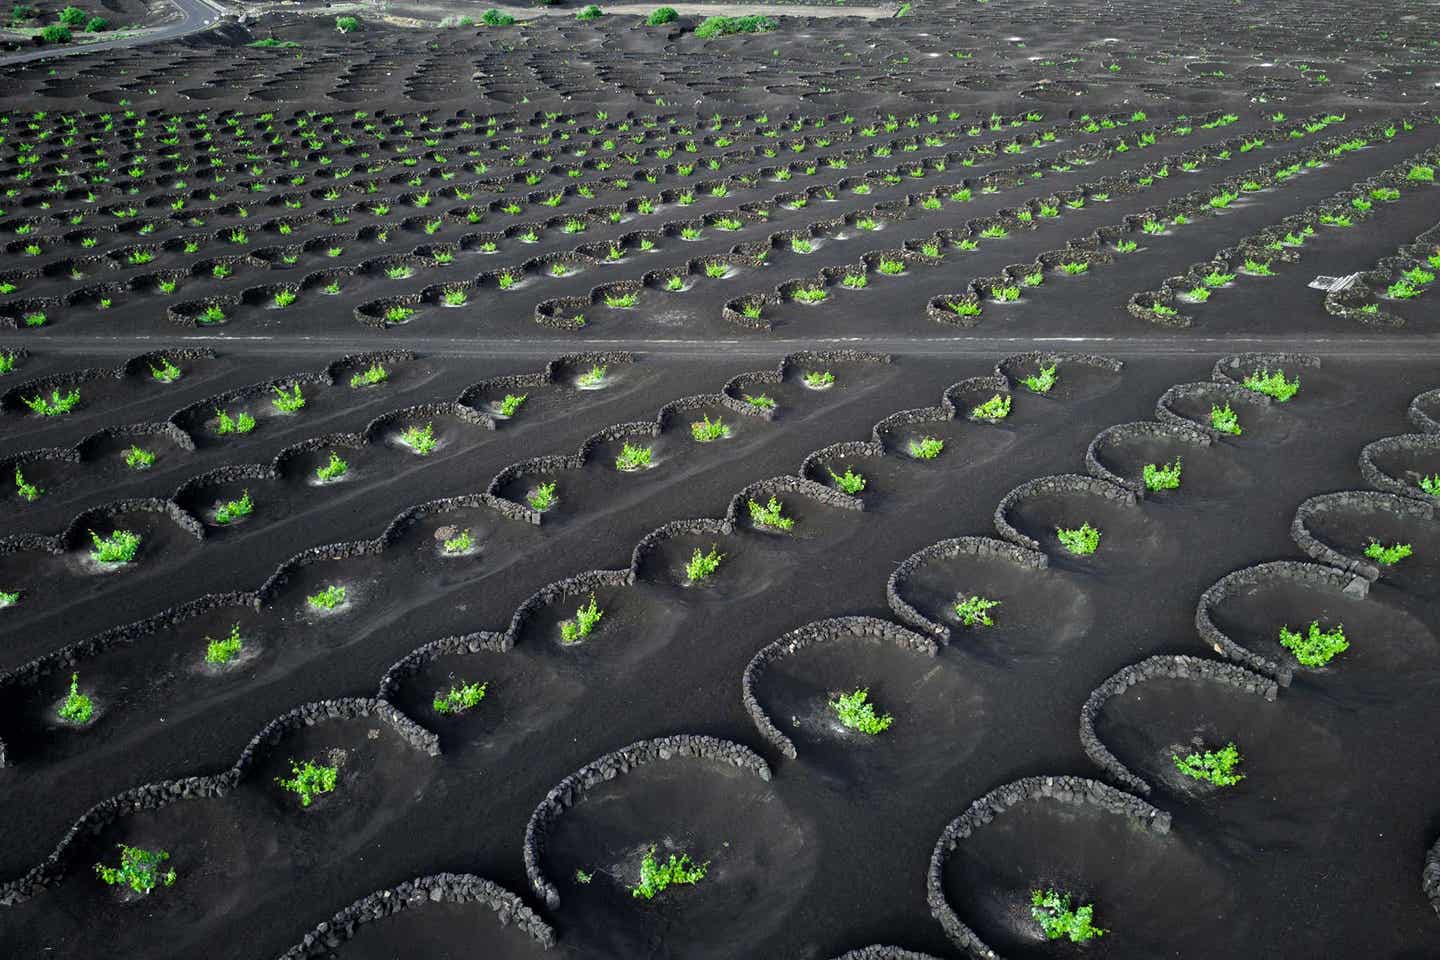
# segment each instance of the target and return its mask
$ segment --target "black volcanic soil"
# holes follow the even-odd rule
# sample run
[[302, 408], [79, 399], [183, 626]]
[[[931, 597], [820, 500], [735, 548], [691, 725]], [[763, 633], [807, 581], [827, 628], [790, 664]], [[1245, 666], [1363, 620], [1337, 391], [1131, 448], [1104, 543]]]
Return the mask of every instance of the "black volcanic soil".
[[[1271, 3], [915, 4], [903, 18], [783, 15], [775, 32], [699, 41], [694, 16], [649, 28], [639, 17], [550, 15], [511, 27], [439, 27], [440, 5], [353, 34], [334, 30], [335, 8], [260, 15], [182, 40], [6, 67], [0, 174], [0, 941], [9, 957], [534, 957], [536, 940], [487, 905], [438, 899], [301, 943], [315, 927], [373, 892], [435, 874], [473, 874], [502, 885], [554, 928], [559, 956], [825, 958], [883, 942], [945, 959], [966, 956], [929, 914], [926, 865], [944, 826], [989, 792], [1026, 776], [1106, 777], [1081, 748], [1079, 708], [1107, 677], [1156, 653], [1219, 657], [1195, 625], [1200, 596], [1229, 573], [1275, 560], [1314, 562], [1291, 536], [1297, 508], [1315, 495], [1369, 490], [1360, 451], [1421, 429], [1439, 382], [1434, 10]], [[1375, 463], [1416, 509], [1325, 500], [1307, 534], [1353, 560], [1373, 538], [1414, 555], [1345, 591], [1267, 570], [1208, 607], [1237, 647], [1295, 670], [1274, 701], [1198, 679], [1147, 680], [1109, 698], [1095, 732], [1173, 820], [1167, 835], [1095, 809], [1031, 799], [982, 826], [948, 857], [941, 891], [962, 920], [1002, 957], [1428, 957], [1438, 921], [1421, 885], [1440, 784], [1429, 746], [1440, 719], [1435, 502], [1419, 485], [1440, 471], [1434, 436], [1392, 442]], [[936, 654], [841, 634], [770, 662], [751, 707], [796, 748], [789, 759], [752, 721], [741, 676], [757, 651], [798, 627], [858, 614], [914, 628], [887, 600], [886, 580], [917, 551], [952, 537], [1031, 538], [1047, 562], [955, 555], [908, 567], [893, 601], [950, 630]], [[567, 775], [632, 742], [704, 734], [744, 745], [771, 776], [682, 755], [614, 770], [563, 797], [536, 863], [560, 895], [549, 904], [527, 875], [526, 826]], [[1113, 425], [1156, 421], [1209, 427], [1212, 407], [1231, 402], [1244, 431], [1204, 442], [1140, 428], [1109, 435], [1090, 470], [1137, 484], [1145, 465], [1184, 462], [1180, 490], [1130, 494], [1096, 483], [1030, 481], [1087, 473], [1087, 448]], [[1088, 947], [1046, 943], [1028, 892], [1051, 885], [1094, 905], [1105, 938]], [[178, 879], [144, 898], [124, 898], [96, 878], [120, 843], [166, 849]], [[1170, 754], [1236, 741], [1247, 779], [1227, 791], [1178, 776]], [[143, 789], [110, 817], [111, 799], [148, 784], [222, 778], [267, 723], [313, 703], [316, 722], [276, 732], [229, 778], [187, 781], [200, 796], [175, 802]], [[1351, 647], [1321, 669], [1304, 668], [1278, 643], [1278, 629], [1342, 623]], [[699, 884], [633, 896], [643, 855], [685, 853], [709, 865]], [[302, 809], [274, 780], [302, 757], [337, 758], [339, 788]], [[1236, 396], [1211, 378], [1221, 371], [1283, 370], [1302, 387], [1292, 400]], [[867, 687], [889, 730], [873, 738], [839, 724], [827, 702]], [[344, 698], [378, 698], [438, 737], [439, 755]], [[98, 564], [90, 531], [141, 537], [135, 562]], [[952, 607], [968, 595], [998, 599], [992, 627], [964, 627]], [[442, 715], [434, 699], [464, 683], [488, 684], [473, 710]], [[1102, 532], [1094, 556], [1075, 556], [1055, 531], [1089, 522]], [[79, 728], [55, 713], [75, 677], [95, 716]], [[227, 666], [205, 663], [207, 642], [239, 633], [243, 654]], [[592, 597], [604, 615], [580, 644], [561, 634]], [[994, 423], [970, 419], [972, 407], [1008, 394], [1011, 412]], [[786, 532], [755, 523], [772, 496], [796, 523]], [[695, 550], [724, 555], [711, 579], [685, 574]], [[1315, 276], [1360, 274], [1363, 287], [1326, 295]], [[651, 451], [647, 470], [616, 469], [626, 442]], [[215, 508], [248, 492], [254, 511], [220, 524]], [[42, 417], [31, 406], [79, 390], [71, 412]], [[1208, 273], [1237, 273], [1204, 300], [1187, 296]], [[222, 433], [220, 412], [256, 421], [249, 433]], [[1387, 294], [1407, 270], [1422, 289], [1401, 301]], [[306, 599], [342, 586], [345, 601], [327, 612]], [[692, 425], [725, 422], [725, 437], [701, 443]], [[435, 448], [417, 451], [404, 430], [429, 427]], [[828, 471], [863, 474], [853, 500]], [[296, 411], [276, 407], [276, 387], [303, 393]], [[933, 460], [908, 453], [919, 439], [944, 443]], [[1191, 322], [1172, 326], [1152, 306], [1172, 304]], [[1023, 383], [1053, 363], [1048, 394]], [[315, 471], [339, 457], [344, 475], [321, 483]]]

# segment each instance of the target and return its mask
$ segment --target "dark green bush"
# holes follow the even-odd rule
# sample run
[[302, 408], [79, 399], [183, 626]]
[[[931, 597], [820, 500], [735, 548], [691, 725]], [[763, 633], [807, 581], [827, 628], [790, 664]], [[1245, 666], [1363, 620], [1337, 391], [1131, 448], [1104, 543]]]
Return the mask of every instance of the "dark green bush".
[[348, 34], [356, 31], [360, 28], [360, 23], [359, 19], [353, 16], [341, 16], [336, 18], [335, 24], [338, 31], [344, 34]]
[[480, 20], [488, 26], [507, 26], [512, 25], [516, 22], [514, 16], [502, 12], [496, 9], [492, 9], [485, 11]]
[[651, 26], [663, 25], [675, 21], [678, 17], [678, 12], [672, 7], [659, 7], [651, 13], [647, 20], [647, 24]]
[[695, 36], [704, 39], [739, 33], [757, 33], [773, 30], [778, 27], [778, 21], [771, 17], [755, 15], [731, 17], [718, 16], [706, 18], [695, 30]]
[[592, 4], [586, 6], [576, 13], [576, 19], [583, 21], [590, 21], [598, 19], [603, 15], [603, 11], [596, 5]]
[[67, 26], [81, 26], [85, 24], [89, 18], [89, 15], [81, 9], [72, 6], [64, 8], [58, 16], [59, 22]]
[[52, 24], [43, 28], [39, 34], [44, 43], [55, 44], [71, 43], [72, 37], [70, 30], [62, 24]]
[[102, 17], [96, 16], [85, 21], [84, 29], [88, 32], [95, 33], [107, 31], [110, 27], [109, 21]]

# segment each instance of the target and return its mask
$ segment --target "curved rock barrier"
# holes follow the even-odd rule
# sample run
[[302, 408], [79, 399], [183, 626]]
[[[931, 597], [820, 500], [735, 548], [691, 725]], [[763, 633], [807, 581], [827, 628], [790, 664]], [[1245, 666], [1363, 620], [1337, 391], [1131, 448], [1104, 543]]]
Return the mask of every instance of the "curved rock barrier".
[[1170, 440], [1208, 447], [1213, 441], [1209, 434], [1194, 428], [1188, 420], [1183, 423], [1165, 423], [1153, 421], [1138, 421], [1109, 427], [1097, 434], [1088, 445], [1085, 455], [1086, 470], [1092, 477], [1115, 485], [1129, 491], [1137, 498], [1143, 499], [1148, 492], [1142, 476], [1124, 477], [1114, 472], [1101, 461], [1100, 454], [1105, 447], [1116, 445], [1128, 438], [1148, 438]]
[[1440, 387], [1417, 395], [1412, 401], [1407, 410], [1407, 418], [1417, 429], [1426, 434], [1440, 434]]
[[759, 702], [754, 692], [755, 684], [772, 663], [820, 643], [851, 640], [869, 640], [889, 642], [928, 656], [934, 656], [938, 650], [934, 641], [885, 620], [871, 617], [855, 616], [816, 621], [793, 630], [760, 650], [747, 664], [742, 676], [742, 703], [762, 737], [788, 758], [795, 759], [798, 755], [794, 744], [774, 723]]
[[893, 614], [903, 623], [946, 644], [951, 640], [952, 632], [948, 625], [931, 620], [910, 604], [900, 594], [900, 588], [907, 579], [928, 562], [946, 560], [966, 556], [1000, 559], [1031, 570], [1040, 570], [1048, 568], [1049, 558], [1043, 552], [1011, 542], [985, 537], [967, 536], [940, 541], [913, 554], [896, 567], [887, 581], [886, 590], [887, 601]]
[[1380, 567], [1363, 556], [1348, 555], [1322, 542], [1309, 531], [1311, 520], [1319, 512], [1335, 509], [1351, 509], [1368, 512], [1379, 511], [1389, 512], [1402, 519], [1426, 521], [1436, 519], [1440, 514], [1440, 502], [1433, 504], [1396, 494], [1367, 491], [1345, 491], [1308, 498], [1298, 507], [1290, 528], [1291, 537], [1303, 552], [1318, 562], [1363, 577], [1372, 582], [1378, 579], [1382, 571]]
[[1040, 551], [1040, 543], [1017, 529], [1009, 521], [1009, 511], [1027, 497], [1057, 494], [1080, 494], [1098, 496], [1116, 503], [1135, 507], [1138, 498], [1132, 491], [1123, 486], [1090, 476], [1075, 474], [1064, 474], [1036, 478], [1021, 484], [1007, 493], [995, 508], [992, 519], [1000, 537], [1031, 551]]
[[1297, 353], [1256, 353], [1230, 354], [1217, 360], [1212, 369], [1211, 379], [1216, 382], [1242, 386], [1249, 372], [1274, 369], [1292, 371], [1297, 368], [1318, 369], [1321, 365], [1320, 358], [1314, 355]]
[[1046, 799], [1069, 805], [1097, 807], [1104, 812], [1123, 817], [1141, 827], [1162, 835], [1169, 832], [1171, 816], [1139, 798], [1097, 781], [1071, 776], [1045, 776], [1024, 778], [999, 787], [972, 803], [967, 810], [944, 828], [933, 850], [927, 876], [927, 899], [931, 912], [955, 945], [977, 960], [1000, 960], [999, 955], [979, 938], [959, 917], [945, 896], [943, 875], [945, 863], [956, 849], [977, 830], [1020, 804], [1039, 799]]
[[1202, 658], [1180, 655], [1173, 656], [1159, 655], [1123, 668], [1108, 678], [1090, 694], [1080, 712], [1079, 734], [1082, 747], [1088, 757], [1112, 779], [1126, 788], [1147, 796], [1151, 791], [1151, 785], [1120, 762], [1095, 733], [1095, 721], [1108, 700], [1135, 685], [1159, 678], [1206, 681], [1225, 684], [1249, 693], [1258, 694], [1271, 703], [1276, 699], [1278, 686], [1274, 680], [1233, 664]]
[[352, 938], [362, 925], [381, 921], [407, 910], [422, 909], [432, 903], [477, 904], [490, 909], [501, 926], [514, 925], [529, 936], [544, 950], [555, 944], [555, 931], [516, 895], [490, 881], [471, 874], [440, 873], [403, 882], [394, 887], [375, 892], [354, 902], [304, 935], [300, 941], [279, 956], [276, 960], [303, 960], [326, 956]]
[[1197, 421], [1176, 411], [1173, 405], [1179, 400], [1196, 400], [1202, 402], [1215, 395], [1227, 402], [1236, 402], [1268, 407], [1273, 403], [1269, 396], [1246, 389], [1227, 380], [1217, 381], [1178, 384], [1168, 388], [1157, 401], [1155, 408], [1155, 418], [1162, 423], [1196, 430], [1208, 435], [1213, 442], [1224, 439], [1228, 434], [1218, 430], [1207, 421]]
[[552, 788], [532, 813], [526, 828], [523, 851], [526, 873], [533, 891], [553, 911], [560, 903], [559, 891], [543, 872], [540, 862], [549, 828], [566, 810], [577, 802], [593, 787], [627, 773], [641, 765], [681, 758], [695, 758], [738, 767], [753, 773], [762, 780], [769, 781], [772, 774], [764, 759], [747, 747], [715, 737], [695, 735], [676, 735], [637, 742], [592, 761], [566, 777]]
[[1368, 595], [1369, 581], [1362, 577], [1325, 565], [1292, 561], [1273, 561], [1237, 570], [1223, 577], [1203, 593], [1197, 606], [1194, 623], [1201, 639], [1220, 655], [1276, 680], [1282, 686], [1290, 686], [1296, 667], [1287, 663], [1282, 664], [1248, 650], [1230, 638], [1215, 625], [1211, 613], [1228, 595], [1248, 586], [1268, 580], [1287, 580], [1307, 586], [1333, 590], [1352, 597], [1363, 598]]
[[1437, 500], [1419, 487], [1417, 482], [1410, 482], [1391, 476], [1381, 469], [1375, 461], [1377, 456], [1399, 454], [1433, 455], [1440, 454], [1440, 434], [1420, 433], [1386, 437], [1368, 444], [1362, 449], [1359, 459], [1359, 467], [1364, 480], [1377, 490], [1432, 503]]

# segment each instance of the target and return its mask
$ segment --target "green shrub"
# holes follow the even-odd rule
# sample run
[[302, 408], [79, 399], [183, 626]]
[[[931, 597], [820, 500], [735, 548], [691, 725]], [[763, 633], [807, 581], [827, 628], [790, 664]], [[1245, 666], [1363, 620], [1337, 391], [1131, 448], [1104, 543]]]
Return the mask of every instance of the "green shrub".
[[953, 610], [964, 626], [971, 627], [978, 625], [985, 627], [993, 626], [994, 621], [987, 611], [1002, 604], [1001, 602], [975, 595], [955, 602]]
[[183, 375], [180, 367], [166, 358], [161, 357], [159, 366], [152, 364], [150, 368], [152, 379], [159, 383], [167, 384], [175, 382]]
[[909, 455], [918, 459], [932, 460], [938, 457], [944, 448], [944, 441], [929, 436], [916, 440], [911, 440], [908, 446]]
[[110, 25], [109, 21], [102, 17], [95, 16], [88, 19], [84, 25], [85, 32], [96, 33], [103, 32], [109, 29]]
[[872, 703], [868, 702], [868, 688], [860, 688], [849, 694], [841, 694], [834, 700], [829, 701], [829, 705], [835, 712], [843, 725], [866, 735], [877, 735], [888, 729], [893, 723], [893, 717], [888, 714], [878, 717]]
[[744, 394], [742, 398], [744, 401], [757, 409], [766, 410], [772, 410], [776, 408], [777, 404], [774, 399], [763, 393], [756, 395]]
[[713, 422], [706, 414], [702, 421], [690, 423], [693, 438], [698, 442], [709, 442], [726, 437], [729, 431], [722, 418], [717, 417]]
[[1021, 382], [1032, 392], [1046, 394], [1053, 388], [1058, 379], [1056, 375], [1057, 365], [1053, 364], [1041, 369], [1038, 374], [1024, 377]]
[[350, 388], [355, 389], [363, 387], [376, 385], [388, 381], [388, 370], [379, 362], [373, 364], [364, 371], [353, 374], [350, 380]]
[[1147, 489], [1153, 491], [1170, 490], [1179, 488], [1181, 483], [1182, 467], [1182, 460], [1178, 456], [1173, 462], [1162, 465], [1152, 464], [1146, 464], [1143, 469], [1143, 480]]
[[47, 398], [40, 394], [30, 398], [22, 398], [26, 406], [39, 416], [58, 416], [68, 414], [81, 402], [81, 392], [77, 387], [62, 395], [58, 389], [52, 390], [51, 396]]
[[1067, 895], [1062, 895], [1051, 889], [1043, 891], [1033, 890], [1031, 896], [1031, 915], [1040, 926], [1047, 939], [1053, 940], [1066, 938], [1075, 943], [1082, 943], [1105, 935], [1107, 931], [1093, 926], [1094, 905], [1085, 905], [1076, 910], [1071, 910], [1071, 898]]
[[1340, 653], [1348, 649], [1349, 644], [1344, 634], [1342, 626], [1338, 625], [1332, 630], [1321, 630], [1318, 621], [1312, 621], [1305, 634], [1290, 630], [1287, 625], [1280, 628], [1279, 635], [1279, 643], [1294, 654], [1299, 663], [1308, 667], [1319, 667], [1324, 665]]
[[765, 16], [752, 15], [735, 17], [717, 16], [709, 17], [696, 27], [694, 32], [696, 37], [704, 39], [739, 33], [754, 33], [771, 31], [778, 27], [778, 21], [773, 18]]
[[632, 896], [649, 900], [672, 885], [694, 885], [705, 877], [709, 863], [695, 864], [687, 853], [677, 856], [672, 853], [663, 865], [656, 860], [654, 846], [642, 858], [639, 883], [631, 888]]
[[623, 446], [622, 453], [615, 459], [616, 468], [623, 471], [636, 471], [648, 467], [652, 461], [652, 447], [642, 447], [626, 442]]
[[433, 708], [436, 712], [447, 715], [463, 713], [478, 705], [485, 697], [488, 689], [488, 683], [462, 683], [458, 686], [452, 686], [448, 691], [436, 693], [432, 701]]
[[81, 9], [72, 6], [68, 6], [60, 11], [58, 15], [58, 21], [67, 26], [79, 26], [84, 24], [89, 18], [88, 14]]
[[343, 34], [349, 34], [358, 30], [360, 26], [360, 20], [353, 16], [341, 16], [336, 18], [335, 25], [337, 30]]
[[844, 475], [837, 475], [833, 470], [829, 471], [831, 479], [839, 489], [850, 495], [857, 495], [866, 488], [866, 478], [862, 475], [854, 472], [853, 468], [848, 467]]
[[243, 492], [241, 498], [221, 503], [216, 509], [215, 520], [218, 524], [225, 525], [236, 519], [252, 515], [254, 508], [254, 503], [247, 490]]
[[673, 22], [678, 19], [678, 13], [674, 8], [666, 6], [658, 8], [651, 13], [647, 19], [647, 24], [651, 26], [658, 26]]
[[507, 417], [513, 417], [528, 398], [528, 394], [517, 395], [511, 394], [506, 394], [504, 398], [498, 403], [498, 410], [501, 415]]
[[788, 531], [793, 527], [795, 522], [793, 518], [783, 516], [781, 503], [773, 494], [766, 505], [762, 505], [754, 499], [748, 499], [748, 508], [752, 521], [759, 525], [775, 529]]
[[576, 15], [576, 20], [587, 21], [592, 21], [598, 19], [603, 16], [603, 11], [597, 5], [591, 4], [578, 11]]
[[592, 365], [591, 369], [577, 378], [577, 384], [582, 387], [593, 387], [597, 386], [603, 382], [608, 372], [608, 367], [599, 365]]
[[532, 508], [538, 511], [545, 511], [557, 501], [556, 490], [557, 484], [553, 482], [541, 484], [527, 496], [527, 501]]
[[971, 419], [997, 421], [1008, 417], [1011, 409], [1012, 399], [1010, 395], [1003, 396], [996, 394], [985, 402], [972, 408], [970, 415]]
[[1077, 555], [1089, 555], [1096, 552], [1101, 536], [1100, 531], [1086, 522], [1081, 527], [1072, 529], [1060, 528], [1056, 530], [1059, 541], [1071, 552]]
[[175, 883], [177, 876], [173, 868], [162, 872], [162, 865], [171, 858], [169, 852], [162, 850], [150, 850], [120, 844], [121, 859], [119, 867], [109, 867], [103, 864], [95, 864], [96, 873], [100, 880], [110, 886], [121, 885], [142, 896], [152, 892], [157, 883], [167, 887]]
[[247, 434], [253, 430], [256, 424], [254, 417], [247, 412], [241, 411], [237, 417], [232, 418], [228, 412], [220, 409], [216, 409], [217, 424], [216, 429], [217, 435]]
[[1233, 741], [1218, 751], [1192, 752], [1182, 758], [1172, 753], [1172, 760], [1179, 772], [1185, 776], [1221, 787], [1235, 786], [1246, 776], [1235, 771], [1241, 761], [1241, 756]]
[[114, 530], [108, 538], [102, 538], [92, 530], [91, 535], [94, 546], [91, 552], [92, 559], [98, 563], [109, 564], [128, 563], [134, 559], [142, 539], [139, 535], [127, 530]]
[[703, 553], [699, 548], [695, 549], [693, 555], [686, 565], [686, 572], [688, 579], [692, 582], [699, 582], [705, 580], [717, 570], [726, 556], [718, 552], [713, 545], [709, 553]]
[[14, 605], [20, 601], [20, 593], [17, 591], [8, 591], [0, 590], [0, 610]]
[[59, 717], [65, 721], [79, 725], [87, 724], [93, 716], [94, 710], [92, 698], [80, 691], [78, 685], [78, 673], [72, 673], [72, 680], [67, 696], [58, 710]]
[[472, 532], [466, 528], [454, 536], [444, 539], [442, 545], [443, 551], [448, 554], [462, 554], [472, 549], [474, 545], [474, 538]]
[[349, 467], [348, 462], [332, 451], [329, 456], [329, 461], [316, 469], [315, 474], [318, 481], [325, 482], [331, 481], [347, 474]]
[[514, 16], [492, 8], [484, 12], [481, 17], [481, 22], [488, 26], [496, 27], [513, 25], [516, 21]]
[[1365, 549], [1364, 556], [1387, 566], [1391, 566], [1411, 556], [1413, 552], [1411, 544], [1405, 543], [1398, 543], [1388, 546], [1384, 546], [1372, 538]]
[[1228, 402], [1222, 407], [1212, 405], [1210, 416], [1211, 426], [1219, 432], [1231, 435], [1239, 435], [1243, 432], [1237, 416]]
[[21, 468], [17, 466], [14, 472], [14, 479], [18, 496], [29, 502], [34, 502], [44, 493], [43, 489], [32, 483], [25, 480]]
[[1418, 485], [1421, 490], [1433, 497], [1440, 498], [1440, 474], [1430, 474], [1432, 475], [1422, 476], [1418, 481]]
[[1292, 398], [1300, 389], [1300, 381], [1297, 376], [1293, 381], [1287, 380], [1283, 370], [1278, 369], [1272, 373], [1267, 368], [1257, 372], [1253, 372], [1244, 379], [1243, 386], [1253, 391], [1267, 395], [1282, 403]]
[[598, 607], [595, 595], [592, 593], [586, 606], [578, 607], [575, 620], [566, 620], [561, 623], [561, 631], [562, 641], [566, 643], [575, 643], [590, 635], [605, 613]]
[[315, 594], [307, 596], [307, 603], [312, 609], [327, 610], [332, 610], [344, 603], [347, 597], [347, 592], [345, 586], [333, 585], [328, 585], [319, 592]]
[[290, 778], [276, 778], [276, 782], [286, 791], [294, 793], [299, 796], [302, 806], [307, 807], [311, 805], [315, 797], [332, 792], [336, 787], [338, 780], [338, 767], [321, 765], [310, 759], [299, 765], [292, 758], [290, 762], [292, 774]]
[[228, 663], [240, 653], [243, 645], [243, 641], [237, 624], [232, 624], [232, 629], [226, 638], [216, 640], [206, 636], [207, 645], [205, 659], [207, 663], [222, 665]]
[[400, 442], [409, 447], [417, 454], [421, 456], [427, 456], [437, 448], [439, 441], [433, 436], [433, 423], [427, 423], [423, 427], [412, 425], [403, 429], [399, 436]]
[[831, 386], [835, 383], [836, 379], [831, 371], [810, 371], [803, 374], [803, 382], [809, 387], [817, 389]]

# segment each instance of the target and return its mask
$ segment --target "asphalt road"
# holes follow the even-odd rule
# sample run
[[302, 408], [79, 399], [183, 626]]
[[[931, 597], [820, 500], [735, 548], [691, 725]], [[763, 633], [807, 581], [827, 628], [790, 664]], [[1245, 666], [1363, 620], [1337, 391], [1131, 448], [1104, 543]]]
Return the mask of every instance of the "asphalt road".
[[105, 50], [135, 47], [160, 41], [173, 39], [206, 30], [219, 22], [224, 11], [220, 5], [209, 0], [171, 0], [181, 13], [180, 19], [152, 28], [145, 29], [126, 37], [89, 43], [53, 45], [11, 54], [0, 54], [0, 66], [78, 55]]

